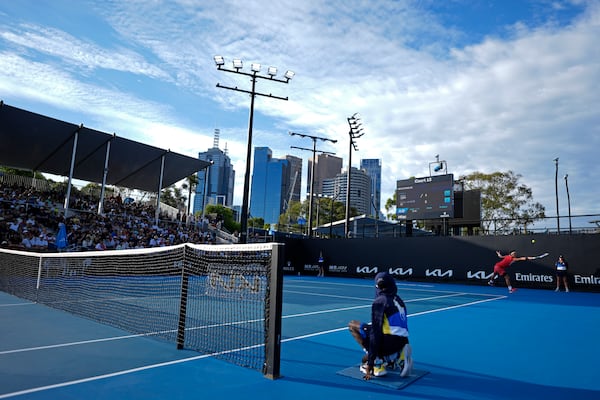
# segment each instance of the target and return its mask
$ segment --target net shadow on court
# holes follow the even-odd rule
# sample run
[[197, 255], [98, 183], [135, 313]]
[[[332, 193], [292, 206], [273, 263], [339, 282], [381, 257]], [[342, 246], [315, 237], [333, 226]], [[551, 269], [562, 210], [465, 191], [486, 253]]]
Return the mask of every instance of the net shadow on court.
[[[340, 398], [356, 400], [375, 395], [379, 400], [406, 399], [488, 399], [493, 400], [542, 398], [549, 400], [566, 398], [591, 400], [600, 398], [600, 385], [595, 377], [595, 362], [600, 356], [600, 348], [586, 344], [590, 337], [600, 337], [600, 315], [597, 311], [598, 295], [589, 293], [559, 293], [524, 289], [509, 297], [504, 288], [399, 282], [400, 295], [407, 303], [414, 360], [413, 376], [400, 388], [391, 370], [386, 377], [364, 381], [357, 367], [363, 353], [348, 331], [347, 324], [351, 319], [368, 320], [374, 289], [371, 279], [325, 278], [286, 276], [283, 287], [281, 378], [267, 380], [260, 371], [189, 349], [177, 350], [172, 342], [128, 333], [118, 328], [0, 292], [0, 321], [11, 321], [0, 325], [0, 399], [38, 400], [60, 398], [132, 400], [141, 398], [156, 399], [246, 395], [254, 398], [295, 400]], [[239, 336], [241, 331], [221, 329], [209, 338], [221, 345], [232, 339], [222, 340], [223, 335]], [[560, 331], [569, 348], [558, 356], [552, 349], [556, 349], [556, 336], [547, 333]], [[206, 322], [197, 320], [188, 329], [202, 331]], [[141, 299], [127, 299], [142, 307], [152, 307]], [[159, 312], [170, 305], [169, 301], [153, 305]], [[215, 314], [220, 314], [221, 301], [213, 302]], [[204, 301], [191, 295], [191, 303]], [[563, 368], [574, 364], [578, 368]]]

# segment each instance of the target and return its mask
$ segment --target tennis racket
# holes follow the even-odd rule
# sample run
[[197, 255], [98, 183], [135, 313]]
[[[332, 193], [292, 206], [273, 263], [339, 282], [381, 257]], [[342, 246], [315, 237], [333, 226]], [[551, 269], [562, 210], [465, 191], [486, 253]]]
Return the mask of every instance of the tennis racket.
[[545, 257], [549, 255], [549, 253], [548, 252], [535, 256], [533, 256], [533, 259], [540, 259]]

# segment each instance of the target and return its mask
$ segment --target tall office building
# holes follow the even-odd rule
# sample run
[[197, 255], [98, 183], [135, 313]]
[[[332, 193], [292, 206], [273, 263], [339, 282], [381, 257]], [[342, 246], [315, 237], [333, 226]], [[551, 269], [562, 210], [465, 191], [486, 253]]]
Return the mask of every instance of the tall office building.
[[[371, 197], [371, 179], [364, 170], [359, 170], [353, 167], [351, 171], [350, 196], [350, 207], [356, 208], [359, 215], [366, 214], [370, 211]], [[333, 197], [337, 195], [336, 202], [346, 202], [347, 176], [347, 170], [342, 173], [340, 173], [333, 178], [323, 180], [323, 195]]]
[[213, 148], [209, 149], [205, 152], [199, 153], [199, 159], [205, 161], [214, 162], [211, 166], [204, 170], [198, 172], [198, 183], [196, 187], [193, 210], [194, 214], [202, 212], [204, 205], [214, 204], [218, 204], [231, 207], [233, 202], [233, 196], [235, 177], [235, 172], [230, 158], [227, 153], [227, 149], [223, 150], [219, 149], [219, 145], [220, 129], [215, 129], [213, 144]]
[[367, 175], [371, 178], [371, 185], [372, 203], [370, 207], [370, 212], [367, 214], [374, 216], [379, 216], [381, 212], [381, 159], [362, 159], [360, 165], [361, 169], [365, 171]]
[[266, 224], [275, 224], [279, 222], [279, 217], [284, 211], [286, 198], [289, 194], [290, 174], [290, 162], [286, 159], [273, 159], [271, 148], [265, 147], [255, 147], [254, 152], [254, 158], [251, 187], [250, 206], [250, 217], [255, 218], [263, 218]]
[[[323, 194], [323, 184], [324, 180], [332, 178], [341, 173], [343, 165], [343, 159], [329, 154], [317, 154], [316, 156], [314, 186], [313, 194]], [[312, 158], [308, 160], [307, 187], [307, 196], [309, 196], [311, 192], [311, 184]]]
[[300, 202], [301, 191], [302, 177], [302, 159], [298, 157], [290, 155], [286, 155], [286, 159], [289, 163], [290, 167], [289, 168], [288, 186], [287, 196], [285, 199], [285, 211], [291, 202]]

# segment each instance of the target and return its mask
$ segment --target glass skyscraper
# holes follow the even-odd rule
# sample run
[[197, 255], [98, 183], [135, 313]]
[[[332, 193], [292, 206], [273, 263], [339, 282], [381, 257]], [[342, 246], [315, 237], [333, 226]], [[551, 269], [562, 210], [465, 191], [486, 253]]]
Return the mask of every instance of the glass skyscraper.
[[289, 178], [287, 195], [286, 202], [284, 209], [285, 212], [291, 202], [300, 202], [301, 191], [302, 171], [302, 159], [298, 157], [290, 155], [286, 155], [286, 160], [288, 160], [290, 166], [289, 171]]
[[381, 213], [381, 167], [381, 159], [362, 159], [360, 164], [360, 168], [365, 171], [367, 175], [371, 178], [371, 186], [372, 202], [370, 206], [370, 210], [369, 215], [375, 216]]
[[279, 222], [279, 217], [283, 212], [288, 199], [290, 189], [290, 162], [286, 159], [273, 159], [271, 148], [265, 147], [255, 147], [254, 152], [254, 160], [251, 184], [250, 207], [250, 218], [263, 218], [266, 224], [275, 224]]
[[[360, 215], [367, 214], [370, 209], [371, 203], [371, 183], [370, 178], [363, 169], [359, 170], [353, 167], [351, 171], [350, 202], [350, 207], [354, 207]], [[323, 194], [330, 197], [337, 196], [336, 201], [341, 202], [346, 202], [347, 184], [347, 171], [344, 171], [333, 178], [323, 180]]]
[[205, 152], [199, 153], [199, 159], [205, 161], [214, 162], [211, 166], [204, 170], [198, 172], [198, 182], [195, 193], [193, 210], [194, 214], [202, 212], [204, 205], [215, 204], [219, 204], [228, 207], [232, 207], [234, 190], [235, 174], [230, 158], [227, 153], [227, 149], [223, 150], [219, 149], [219, 140], [220, 130], [215, 128], [215, 133], [213, 147]]

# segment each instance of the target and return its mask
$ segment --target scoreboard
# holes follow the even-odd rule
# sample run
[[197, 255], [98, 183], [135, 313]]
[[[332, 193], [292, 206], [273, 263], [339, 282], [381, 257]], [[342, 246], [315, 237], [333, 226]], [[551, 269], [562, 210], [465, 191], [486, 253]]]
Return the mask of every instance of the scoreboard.
[[408, 179], [397, 181], [396, 196], [397, 196], [396, 213], [399, 220], [427, 220], [445, 218], [454, 218], [453, 174], [442, 175]]

